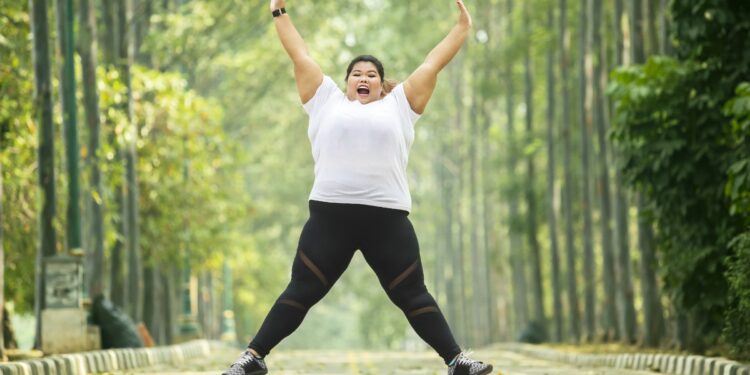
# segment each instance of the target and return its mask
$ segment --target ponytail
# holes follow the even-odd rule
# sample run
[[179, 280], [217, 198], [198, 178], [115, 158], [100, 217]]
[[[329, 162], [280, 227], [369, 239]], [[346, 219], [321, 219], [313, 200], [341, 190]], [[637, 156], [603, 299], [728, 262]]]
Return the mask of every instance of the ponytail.
[[391, 79], [386, 79], [382, 81], [382, 92], [381, 97], [383, 97], [390, 93], [399, 83], [399, 81]]

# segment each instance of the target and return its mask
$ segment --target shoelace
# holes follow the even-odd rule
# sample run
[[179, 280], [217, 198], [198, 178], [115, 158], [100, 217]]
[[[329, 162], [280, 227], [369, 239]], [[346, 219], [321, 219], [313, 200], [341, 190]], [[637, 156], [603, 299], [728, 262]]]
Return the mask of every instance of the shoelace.
[[461, 365], [468, 366], [471, 371], [480, 369], [484, 366], [483, 362], [479, 361], [469, 358], [469, 356], [473, 353], [469, 351], [470, 352], [462, 352], [459, 356], [456, 361], [456, 366]]
[[251, 354], [247, 353], [245, 353], [233, 364], [244, 368], [246, 366], [255, 361], [256, 361], [255, 357]]

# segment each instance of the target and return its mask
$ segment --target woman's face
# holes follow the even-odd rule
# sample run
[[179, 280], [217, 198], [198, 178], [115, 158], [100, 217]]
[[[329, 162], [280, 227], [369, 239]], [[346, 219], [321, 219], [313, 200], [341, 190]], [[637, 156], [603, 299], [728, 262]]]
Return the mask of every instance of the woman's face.
[[351, 72], [348, 77], [347, 82], [346, 93], [348, 100], [358, 100], [360, 103], [365, 104], [381, 99], [382, 85], [381, 78], [376, 67], [373, 63], [365, 61], [360, 61], [354, 65]]

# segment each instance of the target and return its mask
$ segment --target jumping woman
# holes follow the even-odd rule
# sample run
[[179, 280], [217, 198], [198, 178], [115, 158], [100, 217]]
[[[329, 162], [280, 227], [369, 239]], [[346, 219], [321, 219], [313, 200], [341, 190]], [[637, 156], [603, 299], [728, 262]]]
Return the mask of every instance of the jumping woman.
[[312, 146], [315, 179], [309, 199], [310, 216], [302, 231], [292, 267], [291, 281], [273, 306], [247, 350], [224, 374], [229, 375], [262, 375], [268, 372], [264, 357], [282, 340], [299, 327], [309, 309], [324, 297], [348, 266], [356, 250], [360, 250], [393, 303], [401, 309], [416, 333], [442, 357], [448, 367], [448, 375], [483, 375], [492, 372], [492, 366], [469, 358], [457, 344], [436, 302], [426, 289], [416, 234], [408, 218], [411, 202], [406, 173], [409, 151], [414, 138], [414, 125], [424, 111], [436, 85], [438, 74], [459, 51], [472, 27], [471, 17], [462, 0], [455, 1], [460, 13], [457, 22], [448, 34], [427, 56], [422, 64], [402, 83], [394, 86], [386, 80], [383, 65], [375, 57], [367, 55], [356, 57], [346, 69], [346, 92], [341, 91], [332, 78], [324, 75], [320, 67], [312, 58], [285, 8], [285, 0], [271, 0], [270, 7], [278, 36], [293, 65], [298, 94], [309, 117], [308, 135]]

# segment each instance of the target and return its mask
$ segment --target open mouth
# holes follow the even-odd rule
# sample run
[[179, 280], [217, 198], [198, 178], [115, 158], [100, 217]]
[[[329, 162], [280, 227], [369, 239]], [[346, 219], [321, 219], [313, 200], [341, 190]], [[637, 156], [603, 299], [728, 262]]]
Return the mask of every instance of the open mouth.
[[359, 86], [357, 89], [357, 93], [362, 96], [368, 96], [370, 92], [369, 88], [366, 86]]

